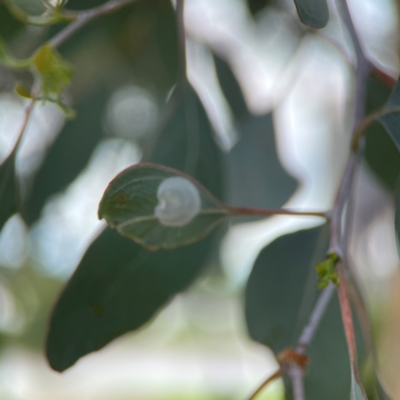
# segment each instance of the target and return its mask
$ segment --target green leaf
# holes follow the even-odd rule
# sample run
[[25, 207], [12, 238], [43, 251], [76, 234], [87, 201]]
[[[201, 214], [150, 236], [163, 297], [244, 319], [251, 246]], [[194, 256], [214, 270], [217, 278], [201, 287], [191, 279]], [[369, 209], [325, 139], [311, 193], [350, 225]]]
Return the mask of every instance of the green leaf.
[[[51, 366], [55, 369], [61, 371], [71, 366], [81, 357], [104, 346], [115, 338], [148, 322], [173, 295], [185, 289], [200, 273], [214, 244], [213, 236], [208, 237], [204, 241], [175, 250], [151, 252], [123, 237], [108, 228], [90, 246], [55, 307], [50, 322], [47, 344], [47, 356]], [[197, 98], [191, 91], [185, 101], [191, 101], [196, 108], [199, 128], [196, 147], [191, 154], [197, 162], [191, 166], [193, 175], [215, 195], [222, 196], [221, 154], [212, 138], [212, 134], [206, 115]], [[187, 168], [187, 143], [192, 140], [194, 131], [188, 131], [183, 104], [177, 111], [163, 133], [153, 153], [152, 160], [182, 169]]]
[[[261, 251], [255, 263], [246, 287], [245, 308], [247, 326], [251, 337], [258, 342], [268, 345], [276, 352], [295, 345], [301, 328], [306, 321], [309, 311], [318, 292], [314, 266], [316, 262], [324, 258], [327, 250], [327, 244], [328, 234], [326, 226], [307, 230], [304, 230], [283, 236], [277, 239]], [[299, 321], [299, 313], [303, 306], [303, 315]], [[304, 289], [308, 289], [305, 296]]]
[[355, 374], [353, 370], [352, 369], [351, 376], [351, 393], [350, 400], [368, 400], [366, 396], [364, 394], [362, 387], [355, 376]]
[[57, 99], [60, 97], [62, 90], [70, 84], [73, 74], [72, 67], [48, 42], [38, 49], [33, 58], [33, 63], [41, 77], [41, 89], [45, 98], [55, 95]]
[[[364, 158], [369, 168], [384, 185], [388, 189], [393, 193], [400, 171], [400, 154], [393, 141], [386, 132], [384, 127], [378, 122], [376, 122], [367, 128], [365, 135], [365, 145]], [[375, 77], [371, 76], [368, 80], [366, 102], [366, 112], [370, 113], [384, 106], [390, 95], [390, 91], [388, 87], [382, 83]]]
[[304, 24], [316, 29], [320, 29], [326, 26], [328, 22], [329, 18], [329, 12], [327, 2], [326, 0], [294, 0], [297, 10], [299, 16], [301, 20]]
[[72, 365], [81, 357], [103, 347], [115, 338], [129, 331], [137, 329], [150, 320], [163, 305], [175, 294], [185, 289], [199, 273], [206, 259], [209, 247], [212, 243], [212, 237], [197, 244], [170, 251], [150, 252], [127, 239], [121, 237], [114, 231], [107, 229], [92, 243], [59, 299], [52, 315], [47, 339], [46, 352], [51, 367], [58, 371], [63, 371]]
[[241, 138], [226, 156], [227, 184], [227, 204], [239, 204], [246, 207], [263, 208], [280, 208], [296, 190], [297, 184], [296, 180], [286, 172], [278, 158], [272, 114], [258, 116], [253, 115], [248, 111], [239, 85], [228, 65], [218, 57], [214, 57], [219, 81], [222, 89], [237, 121], [236, 128]]
[[7, 68], [19, 70], [20, 69], [28, 69], [32, 64], [32, 60], [30, 59], [26, 59], [22, 60], [18, 59], [11, 55], [8, 51], [5, 43], [3, 39], [0, 36], [0, 64], [2, 64]]
[[[384, 110], [388, 111], [388, 114], [384, 115], [379, 118], [380, 123], [384, 126], [399, 150], [400, 150], [400, 85], [398, 81], [385, 105]], [[393, 112], [390, 111], [393, 110]]]
[[176, 248], [203, 239], [215, 226], [226, 218], [229, 211], [209, 192], [191, 177], [176, 170], [164, 166], [148, 163], [142, 163], [127, 169], [121, 173], [110, 183], [105, 192], [99, 206], [99, 218], [105, 218], [109, 226], [117, 230], [120, 234], [129, 238], [151, 250]]
[[0, 166], [0, 232], [7, 221], [13, 214], [17, 212], [18, 200], [18, 187], [15, 172], [15, 165], [16, 147], [7, 158], [3, 162]]

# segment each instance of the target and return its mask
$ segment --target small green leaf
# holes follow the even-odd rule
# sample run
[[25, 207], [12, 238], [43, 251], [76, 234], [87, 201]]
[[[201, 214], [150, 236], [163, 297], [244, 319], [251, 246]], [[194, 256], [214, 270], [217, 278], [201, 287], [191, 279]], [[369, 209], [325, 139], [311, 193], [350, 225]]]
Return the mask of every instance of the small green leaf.
[[3, 39], [0, 36], [0, 64], [2, 64], [6, 67], [12, 69], [26, 69], [30, 67], [32, 63], [32, 59], [28, 59], [20, 60], [11, 55], [8, 51], [5, 43]]
[[73, 73], [71, 65], [57, 52], [53, 48], [50, 44], [47, 43], [38, 49], [33, 58], [33, 63], [37, 70], [41, 78], [41, 88], [45, 98], [55, 95], [58, 100], [62, 91], [62, 90], [70, 84]]
[[[384, 126], [399, 150], [400, 150], [400, 85], [398, 81], [389, 98], [387, 102], [384, 107], [384, 110], [387, 110], [389, 113], [380, 117], [379, 119], [380, 123]], [[393, 112], [389, 112], [390, 110], [394, 110]]]
[[335, 266], [339, 258], [336, 253], [330, 253], [323, 262], [316, 265], [317, 274], [320, 281], [318, 285], [319, 289], [323, 288], [329, 285], [330, 281], [336, 285], [339, 285], [339, 279], [335, 269]]
[[9, 218], [17, 211], [18, 199], [17, 183], [15, 173], [15, 156], [16, 153], [15, 148], [0, 166], [0, 232]]
[[19, 83], [17, 83], [17, 84], [15, 87], [15, 92], [22, 97], [31, 99], [32, 98], [31, 93], [23, 84]]
[[189, 244], [202, 239], [220, 222], [228, 216], [228, 210], [206, 189], [199, 183], [189, 176], [177, 170], [151, 163], [142, 163], [129, 168], [118, 175], [109, 185], [104, 194], [99, 207], [99, 218], [105, 218], [110, 227], [114, 228], [122, 235], [132, 239], [150, 250], [169, 249]]
[[295, 0], [295, 3], [299, 17], [304, 24], [316, 29], [320, 29], [326, 26], [328, 22], [329, 18], [329, 12], [327, 2], [326, 0]]

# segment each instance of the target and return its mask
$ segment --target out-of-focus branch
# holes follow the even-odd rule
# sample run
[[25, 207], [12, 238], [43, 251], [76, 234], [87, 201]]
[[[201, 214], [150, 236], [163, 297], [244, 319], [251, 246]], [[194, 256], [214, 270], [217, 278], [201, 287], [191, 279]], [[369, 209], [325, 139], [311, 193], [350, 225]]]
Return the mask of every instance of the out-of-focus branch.
[[186, 39], [184, 21], [184, 12], [185, 0], [177, 0], [176, 9], [177, 26], [178, 34], [179, 58], [179, 79], [186, 80]]
[[55, 48], [59, 46], [66, 40], [76, 32], [88, 23], [99, 17], [116, 11], [124, 7], [133, 3], [137, 2], [139, 0], [112, 0], [102, 5], [85, 11], [78, 12], [76, 11], [65, 11], [65, 14], [69, 19], [74, 20], [67, 27], [62, 30], [48, 42]]
[[[330, 220], [331, 228], [331, 232], [329, 252], [336, 253], [339, 257], [343, 257], [346, 252], [347, 243], [343, 243], [343, 237], [347, 238], [347, 235], [343, 235], [342, 226], [343, 216], [348, 202], [352, 195], [354, 178], [359, 159], [358, 154], [360, 150], [360, 145], [357, 149], [351, 148], [350, 154], [337, 194]], [[364, 54], [353, 24], [346, 0], [339, 0], [341, 6], [342, 16], [351, 36], [357, 58], [357, 63], [355, 71], [356, 83], [354, 125], [352, 137], [356, 136], [357, 128], [363, 118], [367, 78], [370, 71], [370, 64]], [[311, 342], [330, 301], [335, 291], [335, 285], [331, 284], [323, 290], [312, 312], [308, 323], [305, 327], [300, 337], [296, 351], [300, 354], [305, 354], [308, 346]], [[304, 395], [301, 368], [295, 366], [292, 373], [293, 391], [295, 399], [302, 399]], [[351, 335], [354, 335], [354, 329], [344, 322], [345, 328], [349, 331], [345, 334], [351, 339]], [[347, 213], [344, 224], [345, 228], [349, 228], [351, 215]], [[341, 292], [347, 288], [346, 282], [341, 282]], [[343, 273], [340, 277], [342, 280], [347, 279]], [[349, 347], [353, 348], [352, 343], [349, 343]]]
[[303, 371], [301, 367], [296, 364], [291, 364], [291, 365], [288, 371], [288, 375], [290, 378], [292, 383], [293, 395], [293, 399], [296, 400], [305, 400], [305, 395], [303, 377]]

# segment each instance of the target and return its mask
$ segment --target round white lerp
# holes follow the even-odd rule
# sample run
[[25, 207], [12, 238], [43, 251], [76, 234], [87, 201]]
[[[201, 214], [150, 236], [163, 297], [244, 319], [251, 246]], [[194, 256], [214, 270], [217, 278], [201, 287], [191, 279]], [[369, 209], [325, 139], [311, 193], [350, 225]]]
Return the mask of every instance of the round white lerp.
[[159, 202], [155, 208], [155, 214], [162, 225], [174, 227], [181, 227], [186, 225], [196, 217], [200, 211], [201, 207], [201, 200], [199, 190], [190, 180], [183, 177], [171, 177], [162, 181], [157, 190], [157, 195]]

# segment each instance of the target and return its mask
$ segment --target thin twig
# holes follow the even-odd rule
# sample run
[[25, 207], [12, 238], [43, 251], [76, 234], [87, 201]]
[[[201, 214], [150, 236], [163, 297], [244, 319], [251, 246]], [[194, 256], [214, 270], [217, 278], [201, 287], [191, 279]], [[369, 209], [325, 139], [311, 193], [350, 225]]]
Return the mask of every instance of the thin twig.
[[274, 374], [270, 376], [261, 383], [257, 388], [250, 396], [247, 400], [253, 400], [263, 391], [266, 386], [283, 375], [286, 371], [285, 372], [285, 367], [280, 367]]
[[336, 286], [331, 282], [326, 288], [324, 288], [319, 297], [310, 316], [309, 320], [306, 326], [304, 327], [299, 339], [296, 351], [301, 354], [305, 354], [308, 347], [309, 346], [322, 319], [333, 295], [335, 291]]
[[291, 365], [288, 371], [288, 374], [291, 380], [292, 384], [293, 392], [293, 396], [294, 400], [305, 400], [305, 395], [303, 379], [303, 371], [301, 367], [295, 364], [291, 364]]
[[185, 0], [177, 0], [176, 11], [177, 24], [178, 36], [179, 60], [179, 79], [186, 79], [186, 39], [184, 21], [184, 6]]
[[54, 48], [58, 47], [66, 40], [85, 25], [95, 19], [99, 17], [116, 11], [130, 4], [137, 2], [139, 0], [112, 0], [100, 6], [84, 11], [78, 12], [74, 11], [70, 11], [65, 15], [67, 15], [75, 20], [69, 24], [69, 25], [52, 38], [49, 42]]
[[[331, 224], [331, 235], [330, 250], [336, 253], [343, 260], [347, 252], [352, 216], [352, 208], [349, 204], [353, 191], [354, 176], [360, 161], [360, 153], [363, 147], [360, 143], [360, 134], [370, 122], [368, 118], [364, 121], [364, 104], [366, 92], [366, 86], [367, 80], [371, 67], [369, 62], [366, 58], [363, 51], [352, 20], [346, 0], [340, 0], [342, 14], [344, 21], [351, 36], [357, 57], [356, 80], [356, 98], [354, 124], [349, 158], [346, 167], [338, 192], [332, 215]], [[350, 361], [355, 379], [360, 383], [358, 374], [356, 342], [350, 302], [348, 292], [347, 277], [342, 263], [338, 262], [337, 268], [340, 281], [338, 292], [342, 316], [342, 320], [349, 352]], [[358, 386], [363, 390], [362, 384]], [[346, 210], [346, 205], [350, 206]]]
[[366, 88], [366, 84], [367, 78], [371, 69], [371, 66], [365, 55], [360, 42], [353, 23], [348, 6], [347, 0], [339, 0], [340, 10], [345, 24], [350, 34], [355, 51], [357, 60], [356, 77], [356, 100], [355, 123], [355, 127], [362, 118], [364, 114], [364, 103]]

